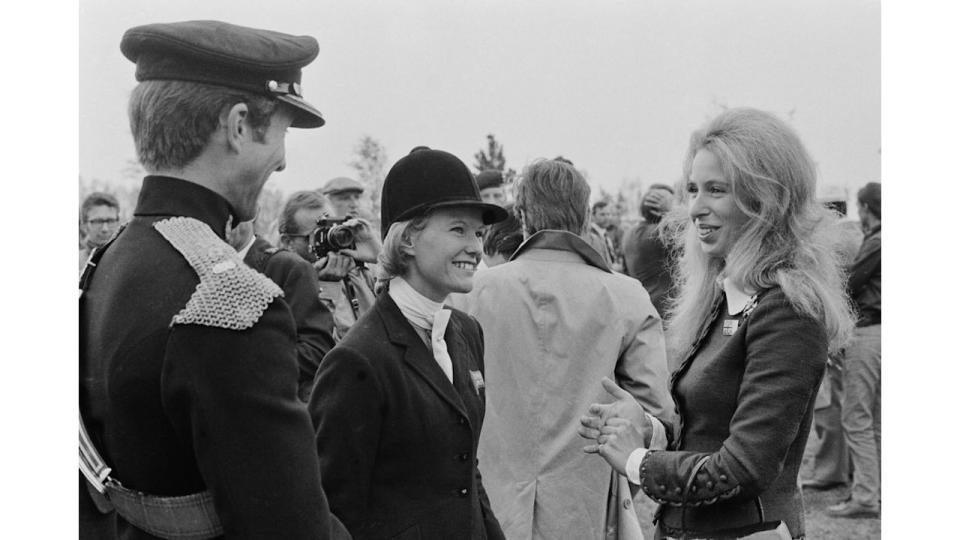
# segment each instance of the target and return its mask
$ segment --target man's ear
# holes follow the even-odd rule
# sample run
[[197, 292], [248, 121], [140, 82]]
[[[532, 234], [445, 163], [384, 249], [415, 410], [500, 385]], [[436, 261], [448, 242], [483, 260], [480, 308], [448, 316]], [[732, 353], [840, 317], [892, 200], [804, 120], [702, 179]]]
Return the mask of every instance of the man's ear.
[[221, 125], [225, 130], [227, 146], [235, 152], [239, 153], [245, 141], [247, 132], [250, 128], [247, 122], [248, 108], [247, 103], [237, 103], [230, 107], [221, 118]]

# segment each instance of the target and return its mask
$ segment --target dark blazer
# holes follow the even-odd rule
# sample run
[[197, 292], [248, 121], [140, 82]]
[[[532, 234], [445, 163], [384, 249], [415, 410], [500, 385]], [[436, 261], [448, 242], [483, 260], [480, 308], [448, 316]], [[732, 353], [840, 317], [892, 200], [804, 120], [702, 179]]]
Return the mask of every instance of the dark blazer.
[[476, 319], [454, 309], [444, 336], [453, 365], [454, 385], [450, 383], [425, 344], [388, 294], [384, 292], [319, 366], [309, 409], [313, 418], [325, 492], [330, 496], [331, 509], [357, 539], [391, 538], [414, 539], [503, 539], [503, 534], [491, 510], [477, 465], [476, 451], [484, 415], [485, 400], [484, 387], [475, 383], [484, 371], [482, 330]]
[[[90, 435], [117, 479], [127, 488], [161, 496], [179, 496], [210, 490], [227, 538], [264, 538], [309, 539], [346, 537], [345, 529], [331, 514], [323, 492], [310, 418], [297, 395], [296, 335], [290, 311], [281, 297], [271, 301], [253, 325], [241, 331], [201, 324], [171, 324], [198, 289], [199, 276], [182, 254], [153, 227], [156, 222], [180, 215], [204, 222], [221, 240], [231, 209], [226, 200], [204, 187], [179, 179], [149, 176], [144, 180], [133, 219], [104, 252], [80, 301], [79, 408]], [[153, 537], [120, 519], [116, 520], [120, 539], [148, 539]]]
[[276, 283], [284, 291], [284, 299], [291, 312], [296, 327], [297, 339], [296, 351], [299, 371], [298, 394], [301, 400], [308, 401], [317, 368], [324, 356], [335, 344], [332, 336], [333, 324], [333, 315], [320, 301], [317, 274], [311, 264], [293, 252], [276, 247], [257, 236], [244, 258], [244, 263], [260, 272]]
[[[760, 293], [754, 308], [737, 317], [728, 316], [725, 301], [717, 302], [712, 321], [672, 377], [671, 388], [680, 416], [678, 435], [669, 451], [648, 451], [641, 464], [640, 475], [642, 491], [663, 505], [659, 530], [675, 537], [680, 531], [682, 491], [694, 465], [702, 456], [710, 457], [695, 480], [688, 501], [686, 521], [688, 531], [710, 533], [721, 529], [758, 523], [755, 497], [760, 497], [767, 521], [784, 520], [794, 537], [804, 535], [803, 506], [797, 478], [812, 419], [813, 405], [826, 365], [828, 340], [822, 323], [797, 313], [779, 287]], [[723, 321], [735, 318], [740, 324], [732, 336], [723, 336]]]

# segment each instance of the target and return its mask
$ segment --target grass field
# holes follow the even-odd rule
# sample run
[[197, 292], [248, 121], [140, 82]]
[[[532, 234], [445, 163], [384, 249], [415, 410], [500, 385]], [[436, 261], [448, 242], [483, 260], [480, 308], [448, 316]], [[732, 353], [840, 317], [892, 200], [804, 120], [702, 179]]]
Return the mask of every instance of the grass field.
[[[806, 540], [877, 540], [881, 538], [881, 519], [837, 519], [826, 515], [826, 507], [846, 499], [850, 489], [844, 487], [826, 491], [804, 490]], [[640, 492], [635, 500], [644, 534], [647, 540], [653, 540], [653, 527], [650, 521], [657, 505]], [[801, 469], [801, 479], [812, 465], [811, 450], [816, 443], [812, 434], [811, 436]]]

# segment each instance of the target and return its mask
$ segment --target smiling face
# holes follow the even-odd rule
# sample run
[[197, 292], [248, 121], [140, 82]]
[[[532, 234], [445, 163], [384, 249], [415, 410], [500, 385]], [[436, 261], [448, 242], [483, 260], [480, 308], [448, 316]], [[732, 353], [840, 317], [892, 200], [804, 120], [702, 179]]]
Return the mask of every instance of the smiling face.
[[440, 208], [433, 212], [428, 219], [425, 228], [412, 238], [412, 247], [404, 248], [406, 253], [411, 256], [404, 279], [417, 291], [434, 301], [441, 302], [452, 292], [466, 293], [472, 289], [474, 274], [482, 252], [482, 213], [479, 209], [467, 207]]
[[726, 257], [739, 237], [740, 233], [748, 218], [737, 205], [734, 198], [730, 181], [724, 177], [719, 160], [711, 151], [699, 150], [693, 159], [690, 176], [686, 187], [690, 216], [697, 233], [701, 248], [708, 256], [722, 258]]
[[242, 177], [231, 184], [228, 199], [234, 207], [241, 220], [249, 220], [254, 218], [256, 214], [257, 201], [263, 186], [273, 172], [282, 171], [285, 167], [285, 135], [293, 120], [293, 114], [285, 107], [279, 107], [271, 118], [270, 123], [262, 138], [256, 136], [253, 129], [247, 125], [244, 135], [244, 147], [242, 171]]

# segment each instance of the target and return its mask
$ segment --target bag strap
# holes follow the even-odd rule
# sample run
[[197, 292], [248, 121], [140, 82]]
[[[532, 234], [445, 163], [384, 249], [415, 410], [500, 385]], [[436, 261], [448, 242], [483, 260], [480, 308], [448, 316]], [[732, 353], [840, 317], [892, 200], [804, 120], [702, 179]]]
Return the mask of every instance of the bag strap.
[[93, 248], [81, 272], [79, 283], [79, 288], [82, 293], [88, 287], [94, 271], [107, 248], [113, 243], [126, 228], [127, 224], [123, 224], [118, 229], [114, 235], [101, 247]]
[[[686, 539], [686, 523], [685, 519], [689, 494], [696, 476], [710, 458], [709, 454], [699, 459], [693, 468], [687, 480], [681, 499], [681, 539]], [[765, 521], [762, 503], [758, 495], [754, 500], [759, 517], [758, 523], [762, 523]]]

